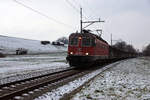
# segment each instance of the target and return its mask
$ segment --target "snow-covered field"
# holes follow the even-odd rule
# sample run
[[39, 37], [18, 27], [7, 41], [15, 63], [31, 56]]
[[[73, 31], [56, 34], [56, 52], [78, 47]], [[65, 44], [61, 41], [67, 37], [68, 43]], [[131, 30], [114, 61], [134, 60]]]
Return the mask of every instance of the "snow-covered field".
[[28, 54], [32, 54], [43, 53], [58, 52], [60, 52], [67, 51], [67, 47], [66, 46], [62, 47], [64, 46], [54, 46], [50, 44], [46, 45], [42, 45], [40, 41], [36, 40], [32, 40], [20, 38], [10, 37], [0, 35], [0, 52], [2, 52], [4, 54], [15, 54], [17, 49], [19, 48], [23, 48], [28, 50]]
[[105, 71], [101, 74], [100, 74], [86, 85], [86, 86], [83, 87], [82, 90], [73, 97], [72, 100], [150, 100], [150, 58], [137, 58], [133, 59], [127, 60], [106, 71]]
[[[3, 84], [9, 82], [26, 78], [32, 77], [34, 72], [34, 74], [36, 73], [37, 75], [44, 74], [47, 72], [53, 71], [57, 69], [60, 69], [69, 67], [68, 63], [67, 65], [66, 63], [65, 56], [66, 58], [66, 53], [59, 52], [57, 53], [42, 54], [38, 55], [28, 55], [12, 56], [8, 56], [5, 58], [0, 58], [0, 84]], [[36, 76], [35, 74], [34, 76]]]

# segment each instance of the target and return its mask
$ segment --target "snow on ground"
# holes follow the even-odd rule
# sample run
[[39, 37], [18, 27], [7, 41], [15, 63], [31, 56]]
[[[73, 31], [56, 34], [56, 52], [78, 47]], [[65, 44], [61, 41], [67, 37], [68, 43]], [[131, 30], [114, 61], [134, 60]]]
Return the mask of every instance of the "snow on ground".
[[[47, 54], [33, 55], [28, 55], [12, 56], [8, 56], [5, 58], [0, 58], [0, 84], [4, 84], [10, 82], [23, 79], [26, 78], [32, 77], [33, 76], [37, 76], [51, 71], [53, 72], [54, 70], [59, 69], [66, 68], [70, 66], [67, 64], [65, 59], [66, 55], [65, 51], [64, 53], [60, 52], [62, 53], [51, 53]], [[33, 73], [36, 73], [36, 75], [35, 74], [33, 75]]]
[[73, 97], [72, 100], [150, 100], [150, 58], [137, 58], [133, 59], [127, 60], [122, 63], [118, 64], [117, 66], [110, 69], [97, 76], [94, 80], [90, 81], [87, 85], [82, 88], [82, 90]]
[[34, 100], [58, 100], [65, 94], [69, 93], [73, 90], [77, 88], [86, 82], [90, 79], [94, 77], [96, 77], [95, 78], [83, 87], [80, 92], [75, 95], [72, 99], [73, 100], [149, 100], [150, 98], [150, 58], [133, 58], [135, 59], [131, 59], [118, 62], [111, 64], [94, 72], [77, 79], [72, 82], [70, 82], [67, 84], [63, 86], [53, 90], [52, 91], [45, 94], [44, 95], [37, 98]]
[[62, 98], [63, 95], [69, 93], [75, 89], [82, 85], [86, 82], [87, 82], [92, 78], [99, 74], [101, 72], [102, 72], [107, 69], [112, 67], [113, 66], [114, 66], [119, 63], [121, 62], [117, 62], [112, 64], [111, 64], [107, 66], [95, 71], [80, 78], [77, 78], [79, 79], [72, 81], [74, 82], [69, 82], [69, 83], [63, 86], [53, 90], [52, 91], [45, 94], [35, 99], [36, 100], [60, 100], [58, 99]]
[[45, 53], [54, 52], [58, 52], [67, 51], [67, 47], [66, 46], [62, 47], [64, 46], [55, 46], [50, 44], [46, 45], [42, 45], [40, 41], [36, 40], [23, 39], [21, 38], [9, 37], [0, 35], [0, 52], [2, 52], [4, 54], [15, 54], [17, 49], [20, 48], [22, 48], [27, 49], [29, 54]]

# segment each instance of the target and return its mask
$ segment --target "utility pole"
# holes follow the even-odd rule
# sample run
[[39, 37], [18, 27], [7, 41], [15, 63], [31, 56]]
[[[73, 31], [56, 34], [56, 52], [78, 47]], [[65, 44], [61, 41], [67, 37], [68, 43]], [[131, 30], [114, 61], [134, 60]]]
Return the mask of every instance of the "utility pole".
[[[80, 8], [80, 16], [81, 18], [80, 18], [80, 24], [82, 25], [80, 27], [81, 28], [81, 35], [83, 33], [82, 30], [83, 28], [87, 28], [88, 26], [92, 25], [92, 24], [97, 23], [99, 22], [100, 23], [100, 22], [105, 22], [105, 21], [101, 21], [100, 17], [99, 20], [96, 21], [82, 21], [82, 8]], [[82, 26], [83, 23], [90, 23], [84, 27]], [[83, 28], [82, 28], [83, 27]]]
[[112, 45], [112, 33], [111, 35], [111, 47]]
[[80, 26], [81, 24], [80, 28], [80, 32], [82, 35], [82, 8], [80, 8]]

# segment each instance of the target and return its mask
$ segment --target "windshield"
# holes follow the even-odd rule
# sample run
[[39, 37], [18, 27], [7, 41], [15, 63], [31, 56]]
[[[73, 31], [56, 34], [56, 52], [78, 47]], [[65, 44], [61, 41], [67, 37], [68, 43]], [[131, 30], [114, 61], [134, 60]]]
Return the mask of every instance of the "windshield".
[[95, 46], [95, 39], [93, 38], [94, 39], [89, 38], [85, 38], [85, 36], [82, 40], [82, 46]]
[[89, 38], [83, 38], [82, 41], [82, 45], [85, 46], [90, 46], [91, 44], [91, 39]]
[[70, 41], [70, 45], [77, 45], [78, 43], [78, 38], [71, 38]]

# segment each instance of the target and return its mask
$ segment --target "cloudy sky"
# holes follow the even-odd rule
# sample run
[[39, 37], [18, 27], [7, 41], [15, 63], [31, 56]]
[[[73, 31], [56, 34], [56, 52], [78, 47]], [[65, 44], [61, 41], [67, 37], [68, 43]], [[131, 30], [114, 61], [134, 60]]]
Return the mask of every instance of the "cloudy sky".
[[[70, 33], [75, 32], [79, 30], [80, 24], [80, 18], [79, 9], [81, 5], [83, 9], [83, 16], [84, 21], [89, 20], [96, 20], [100, 17], [103, 20], [105, 20], [105, 23], [95, 24], [89, 28], [94, 30], [97, 28], [102, 28], [103, 32], [102, 37], [110, 43], [110, 35], [113, 34], [113, 40], [121, 39], [125, 41], [130, 44], [133, 44], [135, 47], [140, 49], [149, 43], [150, 43], [150, 0], [0, 0], [0, 35], [3, 35], [30, 39], [43, 40], [48, 40], [52, 41], [62, 36], [69, 36]], [[112, 42], [115, 43], [115, 41]]]

